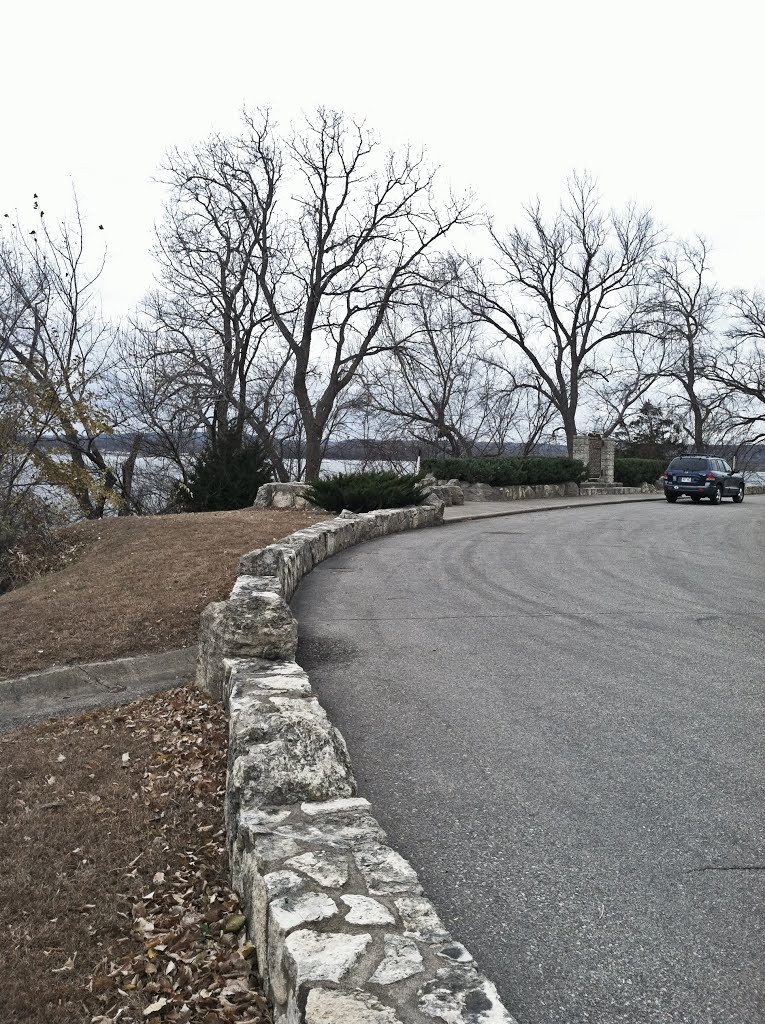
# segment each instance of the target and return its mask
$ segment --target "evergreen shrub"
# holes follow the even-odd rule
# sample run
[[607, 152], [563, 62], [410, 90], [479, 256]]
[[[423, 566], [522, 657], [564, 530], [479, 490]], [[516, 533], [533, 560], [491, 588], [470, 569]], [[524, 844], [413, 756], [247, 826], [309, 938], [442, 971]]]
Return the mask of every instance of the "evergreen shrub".
[[341, 473], [316, 481], [307, 495], [308, 500], [329, 511], [340, 512], [345, 509], [355, 512], [365, 512], [386, 508], [397, 508], [423, 504], [428, 492], [421, 484], [421, 475], [407, 474], [402, 475], [391, 472], [359, 472], [347, 474]]
[[626, 486], [633, 486], [638, 487], [645, 483], [655, 484], [665, 471], [670, 460], [633, 458], [616, 458], [614, 465], [614, 476], [616, 481]]
[[208, 444], [196, 460], [187, 484], [179, 484], [176, 490], [175, 503], [179, 511], [191, 512], [224, 511], [240, 509], [252, 505], [259, 487], [273, 479], [273, 471], [259, 444], [251, 443], [238, 447], [231, 443], [224, 443], [214, 447]]
[[565, 457], [485, 457], [481, 458], [438, 458], [422, 460], [422, 469], [440, 479], [457, 479], [470, 483], [484, 483], [497, 487], [520, 485], [554, 484], [572, 482], [580, 483], [585, 478], [585, 467], [580, 461]]

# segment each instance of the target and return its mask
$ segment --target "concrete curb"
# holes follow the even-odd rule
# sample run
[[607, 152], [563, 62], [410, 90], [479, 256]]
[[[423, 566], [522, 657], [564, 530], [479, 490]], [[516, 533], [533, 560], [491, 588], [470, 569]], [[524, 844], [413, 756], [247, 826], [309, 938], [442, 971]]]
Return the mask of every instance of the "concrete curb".
[[[443, 525], [452, 525], [456, 523], [518, 515], [541, 513], [606, 505], [633, 504], [648, 501], [664, 500], [663, 495], [653, 494], [648, 494], [642, 497], [638, 496], [612, 498], [608, 500], [600, 500], [596, 498], [584, 498], [574, 502], [531, 508], [511, 508], [505, 511], [496, 511], [466, 515], [450, 516], [445, 513]], [[465, 508], [466, 504], [460, 507]]]
[[209, 606], [202, 615], [197, 683], [224, 702], [229, 712], [229, 758], [226, 789], [226, 826], [234, 885], [241, 898], [266, 993], [273, 1004], [276, 1024], [514, 1024], [491, 982], [479, 972], [469, 952], [446, 931], [410, 864], [390, 847], [366, 800], [359, 798], [345, 743], [317, 700], [305, 672], [294, 661], [298, 628], [286, 602], [304, 575], [325, 558], [356, 543], [397, 532], [441, 524], [443, 508], [422, 506], [357, 515], [348, 513], [242, 557], [240, 575], [229, 600]]
[[81, 710], [129, 702], [144, 695], [184, 684], [194, 677], [196, 648], [190, 648], [76, 665], [54, 667], [46, 670], [0, 681], [0, 732], [9, 731], [33, 722], [74, 713]]

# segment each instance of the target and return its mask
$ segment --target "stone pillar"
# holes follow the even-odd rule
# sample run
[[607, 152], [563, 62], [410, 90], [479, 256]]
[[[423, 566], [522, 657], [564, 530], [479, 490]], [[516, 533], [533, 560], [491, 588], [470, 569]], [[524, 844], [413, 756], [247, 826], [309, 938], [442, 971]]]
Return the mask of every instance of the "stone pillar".
[[615, 442], [609, 438], [604, 438], [599, 434], [575, 435], [573, 449], [573, 458], [583, 462], [588, 468], [588, 481], [611, 485], [614, 481], [614, 470]]
[[587, 467], [590, 461], [589, 452], [589, 439], [588, 435], [575, 435], [573, 443], [573, 459], [580, 461]]

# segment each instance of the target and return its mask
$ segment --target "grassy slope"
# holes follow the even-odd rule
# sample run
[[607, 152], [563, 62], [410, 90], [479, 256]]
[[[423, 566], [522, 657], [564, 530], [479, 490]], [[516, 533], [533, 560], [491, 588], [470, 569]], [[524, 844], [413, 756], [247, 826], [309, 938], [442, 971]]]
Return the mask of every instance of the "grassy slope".
[[75, 563], [0, 597], [0, 680], [59, 664], [97, 660], [185, 646], [196, 642], [199, 612], [211, 601], [226, 597], [236, 576], [239, 556], [303, 527], [326, 518], [326, 514], [246, 509], [233, 512], [190, 514], [151, 518], [124, 518], [82, 523], [72, 528], [87, 544]]

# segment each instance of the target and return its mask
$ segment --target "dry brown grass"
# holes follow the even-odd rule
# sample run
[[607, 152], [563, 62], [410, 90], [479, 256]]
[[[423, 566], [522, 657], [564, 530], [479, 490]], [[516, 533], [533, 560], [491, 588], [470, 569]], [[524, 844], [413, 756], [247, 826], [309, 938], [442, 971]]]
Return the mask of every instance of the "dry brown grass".
[[231, 512], [184, 514], [163, 517], [114, 519], [78, 524], [70, 530], [84, 546], [75, 563], [0, 597], [0, 679], [61, 664], [97, 660], [186, 646], [196, 641], [199, 615], [208, 602], [226, 597], [237, 574], [239, 555], [269, 543], [307, 525], [328, 518], [326, 513], [247, 509]]
[[266, 1022], [270, 1019], [252, 972], [253, 963], [226, 875], [222, 807], [226, 757], [225, 721], [221, 708], [207, 705], [201, 693], [183, 688], [130, 705], [24, 729], [0, 738], [0, 964], [0, 1024], [142, 1022], [144, 1009], [159, 1001], [163, 1010], [148, 1019], [184, 1022]]

